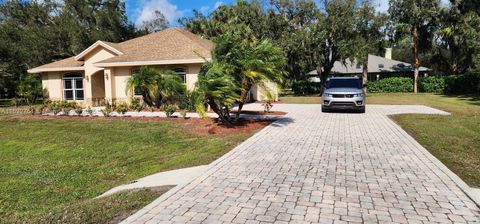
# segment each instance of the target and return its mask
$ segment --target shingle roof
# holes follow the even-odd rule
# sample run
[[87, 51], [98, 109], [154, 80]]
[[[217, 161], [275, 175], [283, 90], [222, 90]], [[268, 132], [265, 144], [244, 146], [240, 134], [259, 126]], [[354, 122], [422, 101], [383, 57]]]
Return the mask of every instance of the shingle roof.
[[190, 32], [177, 28], [173, 28], [151, 34], [116, 44], [110, 43], [106, 43], [124, 53], [124, 54], [97, 63], [127, 62], [138, 61], [154, 61], [167, 60], [190, 59], [196, 59], [200, 58], [199, 55], [206, 58], [210, 58], [211, 57], [210, 53], [213, 45], [210, 41], [202, 38]]
[[[211, 41], [202, 38], [188, 31], [178, 28], [171, 28], [159, 32], [150, 34], [119, 43], [114, 43], [103, 41], [102, 42], [122, 52], [123, 54], [96, 63], [110, 63], [133, 62], [152, 61], [173, 60], [192, 59], [211, 58], [211, 52], [213, 45]], [[83, 66], [84, 62], [75, 60], [75, 56], [62, 60], [40, 66], [30, 70], [33, 72], [43, 69], [70, 67], [79, 67]]]
[[85, 61], [77, 61], [76, 62], [75, 57], [70, 57], [65, 59], [57, 61], [47, 64], [34, 68], [37, 69], [42, 69], [51, 68], [68, 67], [78, 67], [83, 66], [84, 62]]
[[[373, 55], [368, 55], [368, 73], [386, 73], [410, 71], [414, 71], [414, 67], [411, 64], [395, 60]], [[348, 59], [343, 63], [338, 61], [334, 63], [334, 66], [331, 73], [344, 74], [362, 74], [362, 65], [358, 64], [354, 61], [353, 63]], [[420, 67], [420, 72], [426, 72], [431, 70], [425, 67]], [[315, 75], [317, 74], [316, 70], [309, 73], [311, 75]]]

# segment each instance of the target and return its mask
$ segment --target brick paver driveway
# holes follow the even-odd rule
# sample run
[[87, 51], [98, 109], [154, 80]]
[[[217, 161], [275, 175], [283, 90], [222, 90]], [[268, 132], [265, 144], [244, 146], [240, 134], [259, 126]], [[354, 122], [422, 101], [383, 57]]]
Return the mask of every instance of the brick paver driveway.
[[387, 117], [388, 114], [401, 113], [443, 113], [440, 111], [422, 106], [368, 106], [366, 114], [354, 114], [320, 113], [320, 105], [275, 105], [274, 109], [290, 112], [285, 118], [264, 129], [223, 157], [213, 163], [208, 171], [185, 186], [179, 186], [129, 218], [124, 222], [147, 223], [218, 223], [222, 222], [245, 223], [278, 222], [311, 223], [376, 222], [421, 223], [479, 222], [479, 209], [456, 184], [451, 177], [451, 172], [447, 170], [420, 145], [397, 125]]

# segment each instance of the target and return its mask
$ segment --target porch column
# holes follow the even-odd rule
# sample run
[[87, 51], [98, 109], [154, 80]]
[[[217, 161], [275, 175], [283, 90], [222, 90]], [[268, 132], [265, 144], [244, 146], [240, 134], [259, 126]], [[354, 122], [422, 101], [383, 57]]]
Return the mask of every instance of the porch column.
[[113, 85], [114, 79], [114, 69], [112, 68], [106, 68], [105, 67], [104, 72], [105, 94], [105, 100], [106, 100], [111, 103], [112, 103], [115, 97], [114, 90], [114, 83]]
[[85, 74], [84, 81], [85, 79], [84, 86], [84, 106], [91, 106], [93, 103], [93, 99], [92, 101], [93, 96], [92, 91], [92, 73], [86, 70], [84, 76]]

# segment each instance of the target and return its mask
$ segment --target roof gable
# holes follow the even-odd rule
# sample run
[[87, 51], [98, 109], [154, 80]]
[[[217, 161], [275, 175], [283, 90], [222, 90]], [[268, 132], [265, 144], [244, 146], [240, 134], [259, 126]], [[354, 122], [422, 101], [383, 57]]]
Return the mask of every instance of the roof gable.
[[210, 41], [202, 38], [188, 31], [183, 30], [179, 28], [171, 28], [165, 30], [129, 40], [115, 45], [116, 48], [121, 50], [124, 54], [98, 62], [97, 65], [102, 66], [125, 63], [148, 62], [153, 63], [157, 61], [172, 61], [199, 60], [203, 58], [210, 58], [213, 45]]
[[75, 55], [75, 60], [79, 61], [83, 59], [84, 59], [84, 57], [94, 50], [99, 47], [102, 47], [108, 50], [117, 55], [124, 55], [122, 54], [124, 53], [112, 46], [114, 44], [107, 42], [101, 41], [97, 41], [89, 47], [76, 56]]

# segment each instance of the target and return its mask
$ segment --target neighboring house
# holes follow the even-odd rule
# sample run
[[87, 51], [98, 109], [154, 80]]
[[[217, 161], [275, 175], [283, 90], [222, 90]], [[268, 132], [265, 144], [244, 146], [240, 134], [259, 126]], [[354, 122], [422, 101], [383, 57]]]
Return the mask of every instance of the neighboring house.
[[[43, 88], [45, 89], [49, 99], [58, 100], [78, 101], [86, 106], [96, 106], [99, 102], [110, 101], [121, 101], [128, 102], [132, 93], [127, 87], [127, 80], [142, 66], [146, 65], [161, 69], [169, 69], [174, 71], [183, 79], [187, 89], [192, 90], [197, 80], [201, 65], [207, 60], [211, 60], [211, 52], [213, 45], [211, 41], [202, 38], [190, 32], [177, 28], [171, 28], [163, 31], [147, 35], [119, 43], [112, 43], [104, 41], [98, 41], [76, 56], [44, 65], [28, 70], [29, 73], [37, 73], [41, 74]], [[251, 93], [254, 100], [263, 100], [261, 92], [257, 90]]]
[[[379, 80], [379, 79], [391, 77], [409, 77], [413, 78], [414, 72], [414, 68], [411, 64], [391, 59], [391, 48], [387, 48], [385, 57], [383, 57], [372, 55], [368, 55], [368, 80], [371, 81]], [[335, 62], [334, 66], [330, 74], [334, 76], [358, 75], [362, 75], [363, 69], [363, 65], [355, 62], [353, 64], [350, 60], [346, 60], [345, 63], [339, 62], [340, 61]], [[317, 71], [313, 71], [307, 74], [310, 76], [310, 81], [316, 82], [320, 81], [317, 74]], [[419, 71], [421, 76], [429, 75], [427, 74], [432, 70], [425, 67], [420, 67]]]

